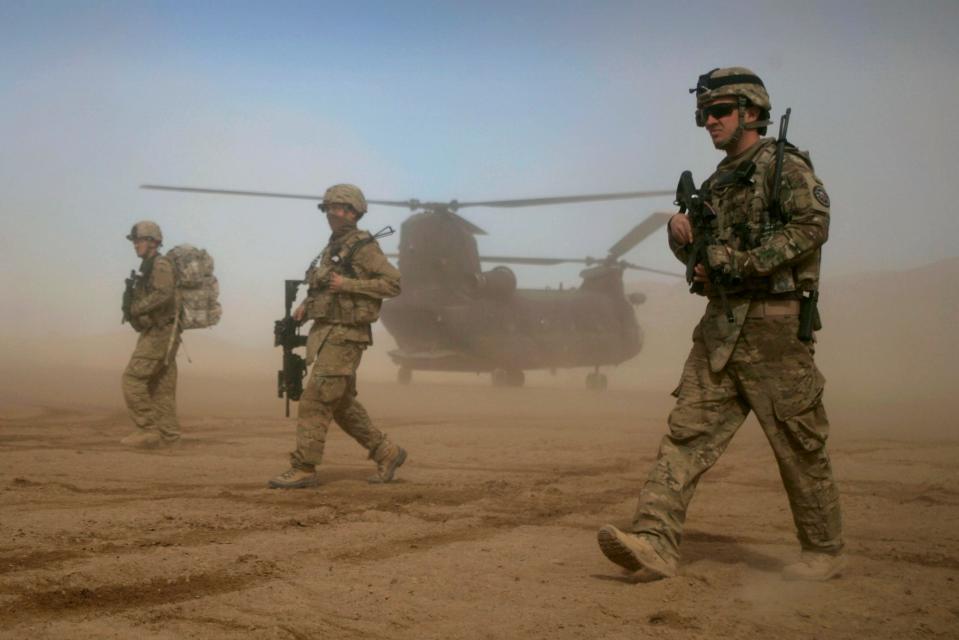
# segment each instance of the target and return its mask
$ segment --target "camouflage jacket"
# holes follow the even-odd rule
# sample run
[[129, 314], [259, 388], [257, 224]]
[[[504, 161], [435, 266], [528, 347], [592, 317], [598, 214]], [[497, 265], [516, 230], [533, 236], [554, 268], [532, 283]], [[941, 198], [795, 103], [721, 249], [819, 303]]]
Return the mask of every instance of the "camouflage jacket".
[[150, 258], [144, 259], [140, 268], [141, 276], [136, 281], [130, 306], [131, 324], [140, 334], [134, 356], [151, 359], [164, 359], [170, 344], [170, 335], [173, 329], [176, 305], [176, 282], [173, 263], [166, 257], [159, 254]]
[[[366, 346], [372, 342], [370, 325], [377, 320], [383, 299], [393, 297], [400, 293], [400, 273], [388, 260], [377, 243], [368, 232], [349, 227], [330, 237], [330, 242], [320, 255], [316, 264], [309, 269], [306, 275], [308, 289], [306, 303], [306, 318], [314, 320], [307, 343], [307, 361], [311, 362], [321, 349], [333, 358], [334, 345], [352, 343]], [[334, 293], [329, 290], [329, 279], [334, 272], [343, 277], [342, 289]]]
[[142, 261], [140, 269], [141, 275], [136, 282], [130, 307], [130, 313], [134, 320], [133, 326], [139, 331], [172, 323], [175, 313], [175, 293], [176, 283], [173, 263], [163, 255], [158, 254]]
[[[736, 322], [730, 324], [710, 287], [705, 288], [710, 302], [700, 325], [714, 371], [723, 368], [740, 334], [750, 302], [757, 299], [799, 296], [799, 292], [818, 289], [822, 245], [828, 238], [829, 218], [829, 198], [821, 182], [815, 175], [808, 155], [788, 145], [783, 163], [780, 199], [783, 219], [770, 236], [762, 240], [763, 217], [771, 199], [775, 170], [775, 139], [764, 138], [738, 156], [724, 159], [703, 185], [704, 200], [716, 213], [714, 237], [731, 250], [730, 259], [743, 285], [727, 290]], [[670, 247], [679, 260], [686, 261], [687, 247], [678, 245], [669, 237]], [[750, 163], [756, 168], [749, 172]]]

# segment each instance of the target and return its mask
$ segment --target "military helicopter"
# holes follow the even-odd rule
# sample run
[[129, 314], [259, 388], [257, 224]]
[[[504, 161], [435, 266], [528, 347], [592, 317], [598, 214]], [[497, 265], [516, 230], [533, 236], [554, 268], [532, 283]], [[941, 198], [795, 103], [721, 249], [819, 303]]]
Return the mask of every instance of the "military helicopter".
[[[403, 281], [403, 293], [383, 304], [381, 319], [399, 347], [388, 354], [398, 367], [397, 380], [408, 385], [415, 370], [490, 373], [494, 386], [523, 386], [526, 370], [589, 367], [594, 370], [586, 376], [586, 387], [603, 391], [609, 382], [599, 367], [623, 363], [640, 353], [643, 337], [632, 307], [645, 301], [643, 294], [624, 294], [623, 273], [629, 269], [682, 277], [675, 273], [649, 268], [623, 260], [622, 256], [664, 225], [670, 214], [654, 212], [611, 246], [603, 258], [480, 256], [475, 236], [487, 233], [457, 213], [462, 207], [523, 207], [674, 195], [673, 191], [638, 191], [632, 192], [473, 202], [422, 202], [418, 200], [368, 200], [368, 204], [408, 208], [412, 213], [401, 225], [398, 254], [387, 254], [397, 258]], [[564, 290], [518, 289], [515, 274], [506, 264], [550, 266], [565, 263], [584, 264], [581, 286]], [[210, 194], [290, 198], [321, 201], [323, 196], [160, 185], [141, 185], [145, 189]], [[486, 272], [481, 268], [482, 263], [499, 265]]]

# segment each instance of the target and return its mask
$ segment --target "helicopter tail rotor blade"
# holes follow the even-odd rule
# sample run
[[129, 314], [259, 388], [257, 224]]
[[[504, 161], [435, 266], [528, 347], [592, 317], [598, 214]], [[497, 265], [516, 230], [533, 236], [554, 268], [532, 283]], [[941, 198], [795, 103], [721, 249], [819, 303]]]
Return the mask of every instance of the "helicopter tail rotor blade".
[[650, 215], [631, 230], [609, 249], [609, 257], [615, 260], [629, 251], [643, 240], [666, 224], [672, 214], [664, 212], [658, 212]]

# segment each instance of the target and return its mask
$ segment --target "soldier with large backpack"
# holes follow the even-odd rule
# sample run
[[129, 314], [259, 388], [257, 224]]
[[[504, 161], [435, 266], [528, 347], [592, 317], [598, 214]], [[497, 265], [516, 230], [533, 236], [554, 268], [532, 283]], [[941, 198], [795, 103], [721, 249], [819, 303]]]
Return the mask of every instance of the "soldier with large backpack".
[[180, 427], [176, 414], [176, 392], [177, 370], [175, 357], [180, 342], [177, 315], [176, 277], [173, 262], [158, 251], [164, 239], [159, 226], [154, 222], [146, 220], [134, 224], [127, 238], [132, 242], [137, 255], [142, 261], [139, 274], [131, 272], [123, 299], [123, 322], [128, 322], [139, 334], [136, 346], [122, 377], [122, 390], [131, 417], [136, 427], [135, 431], [121, 440], [124, 445], [142, 448], [155, 448], [173, 445], [180, 440]]
[[123, 322], [128, 322], [139, 334], [137, 344], [122, 377], [123, 394], [136, 430], [121, 440], [124, 445], [142, 448], [157, 448], [173, 445], [180, 440], [180, 427], [176, 414], [177, 352], [183, 330], [213, 326], [218, 322], [221, 312], [218, 300], [218, 284], [213, 274], [213, 260], [205, 251], [188, 245], [178, 245], [165, 255], [158, 251], [164, 239], [159, 226], [153, 221], [145, 220], [134, 224], [127, 238], [133, 243], [137, 255], [142, 261], [139, 274], [133, 271], [127, 281], [122, 303]]

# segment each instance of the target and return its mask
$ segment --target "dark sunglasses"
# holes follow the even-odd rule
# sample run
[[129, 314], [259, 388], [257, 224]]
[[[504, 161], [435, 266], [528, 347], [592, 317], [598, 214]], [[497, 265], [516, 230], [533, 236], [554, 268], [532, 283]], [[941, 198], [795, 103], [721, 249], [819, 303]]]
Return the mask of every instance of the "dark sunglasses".
[[711, 116], [718, 120], [731, 115], [739, 106], [735, 103], [718, 103], [703, 108], [696, 111], [696, 121], [698, 126], [704, 126], [709, 117]]
[[324, 204], [320, 203], [318, 207], [322, 212], [327, 213], [332, 209], [351, 211], [352, 209], [351, 205], [340, 203], [336, 203]]

